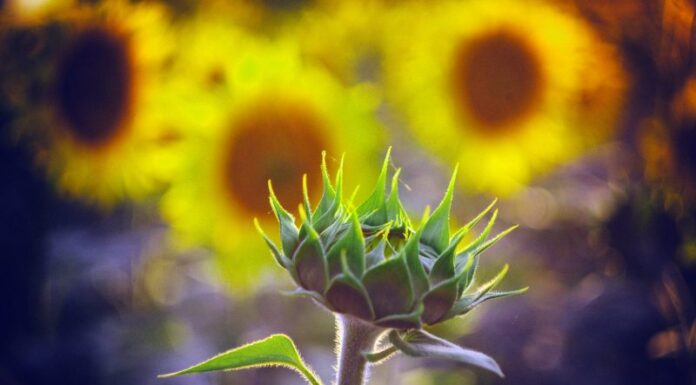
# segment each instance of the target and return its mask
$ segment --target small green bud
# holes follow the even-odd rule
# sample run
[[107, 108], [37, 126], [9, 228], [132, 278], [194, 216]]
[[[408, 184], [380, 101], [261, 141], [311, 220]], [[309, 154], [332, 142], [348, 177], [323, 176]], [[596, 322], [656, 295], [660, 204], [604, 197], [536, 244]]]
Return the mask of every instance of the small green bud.
[[387, 194], [387, 175], [390, 158], [388, 151], [373, 191], [366, 201], [354, 208], [351, 199], [343, 200], [343, 158], [333, 184], [329, 176], [324, 153], [322, 160], [323, 195], [312, 213], [306, 185], [303, 180], [303, 204], [300, 212], [302, 221], [298, 230], [294, 217], [279, 204], [269, 182], [271, 206], [280, 224], [281, 247], [276, 247], [270, 239], [259, 229], [277, 262], [290, 272], [293, 278], [301, 288], [299, 292], [313, 298], [333, 312], [351, 315], [383, 327], [402, 330], [419, 328], [424, 324], [434, 324], [464, 314], [486, 300], [520, 293], [527, 289], [502, 292], [493, 291], [507, 272], [507, 266], [493, 279], [478, 287], [474, 285], [479, 255], [514, 228], [509, 229], [490, 239], [488, 237], [497, 217], [497, 211], [493, 212], [484, 230], [470, 243], [460, 251], [460, 243], [494, 206], [494, 202], [475, 218], [454, 233], [450, 233], [449, 222], [455, 182], [456, 168], [441, 202], [431, 214], [425, 213], [420, 227], [415, 229], [400, 200], [398, 192], [399, 169], [391, 179], [391, 191]]

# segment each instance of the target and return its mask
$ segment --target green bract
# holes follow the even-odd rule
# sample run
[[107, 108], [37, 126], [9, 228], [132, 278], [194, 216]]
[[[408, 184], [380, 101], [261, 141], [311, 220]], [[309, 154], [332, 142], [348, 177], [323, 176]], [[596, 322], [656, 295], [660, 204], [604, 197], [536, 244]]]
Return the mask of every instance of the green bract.
[[304, 201], [300, 210], [301, 222], [298, 227], [293, 216], [278, 201], [269, 182], [271, 206], [280, 224], [281, 246], [277, 246], [259, 229], [278, 263], [287, 270], [300, 287], [296, 293], [310, 296], [332, 312], [351, 315], [381, 327], [400, 330], [421, 328], [423, 324], [432, 325], [466, 313], [486, 300], [517, 294], [527, 290], [493, 291], [508, 271], [507, 265], [492, 279], [477, 286], [476, 273], [479, 255], [512, 230], [514, 226], [488, 239], [497, 215], [497, 210], [492, 213], [483, 231], [465, 246], [461, 244], [476, 224], [490, 212], [495, 202], [464, 226], [451, 233], [449, 221], [456, 169], [443, 199], [430, 216], [426, 213], [418, 229], [414, 227], [399, 198], [398, 187], [399, 169], [392, 177], [390, 193], [387, 194], [387, 173], [390, 157], [388, 151], [374, 190], [366, 201], [357, 206], [343, 196], [343, 160], [340, 165], [333, 184], [329, 176], [324, 156], [321, 169], [323, 177], [323, 194], [316, 208], [312, 211], [304, 182]]

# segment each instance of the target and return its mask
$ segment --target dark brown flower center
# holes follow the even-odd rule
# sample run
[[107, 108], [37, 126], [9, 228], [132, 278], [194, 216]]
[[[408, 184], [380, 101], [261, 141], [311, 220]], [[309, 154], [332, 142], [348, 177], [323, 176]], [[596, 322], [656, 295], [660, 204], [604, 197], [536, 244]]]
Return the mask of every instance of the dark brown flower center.
[[456, 102], [463, 112], [478, 122], [484, 134], [496, 134], [513, 127], [515, 123], [531, 112], [541, 99], [544, 80], [539, 59], [523, 39], [510, 32], [499, 30], [465, 42], [455, 51], [454, 64], [452, 74], [454, 98]]
[[308, 184], [310, 192], [318, 190], [321, 180], [316, 164], [327, 144], [321, 132], [327, 128], [324, 123], [311, 107], [299, 102], [267, 99], [255, 104], [233, 122], [233, 134], [230, 139], [225, 161], [225, 181], [230, 197], [250, 215], [261, 216], [270, 212], [267, 181], [271, 180], [277, 197], [286, 208], [293, 211], [301, 199], [301, 179], [303, 174], [308, 173]]
[[107, 143], [118, 135], [124, 124], [130, 108], [133, 84], [133, 77], [127, 41], [104, 28], [94, 27], [81, 32], [74, 40], [64, 56], [58, 68], [56, 83], [56, 103], [66, 127], [77, 141], [87, 145], [97, 147]]

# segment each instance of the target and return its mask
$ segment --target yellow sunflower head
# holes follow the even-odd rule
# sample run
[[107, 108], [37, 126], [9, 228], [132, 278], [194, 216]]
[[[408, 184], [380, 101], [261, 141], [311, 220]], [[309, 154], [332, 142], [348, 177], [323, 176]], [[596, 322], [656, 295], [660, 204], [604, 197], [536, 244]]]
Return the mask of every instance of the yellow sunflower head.
[[[183, 246], [202, 245], [210, 247], [215, 255], [214, 261], [225, 284], [237, 293], [252, 289], [264, 280], [260, 276], [272, 262], [253, 225], [253, 217], [265, 224], [275, 220], [269, 209], [267, 195], [269, 178], [274, 181], [274, 189], [280, 200], [288, 207], [297, 207], [302, 198], [301, 183], [304, 173], [310, 191], [320, 190], [321, 174], [315, 166], [324, 149], [331, 154], [346, 153], [348, 158], [365, 165], [346, 177], [356, 182], [375, 173], [369, 162], [378, 156], [381, 133], [372, 113], [376, 103], [373, 96], [365, 89], [343, 87], [323, 71], [305, 66], [302, 62], [296, 44], [290, 41], [269, 42], [246, 36], [230, 27], [214, 26], [208, 18], [205, 23], [195, 23], [186, 35], [217, 54], [182, 58], [181, 65], [195, 69], [188, 77], [192, 103], [186, 111], [174, 112], [183, 132], [186, 149], [180, 154], [177, 176], [162, 202], [163, 215], [169, 220], [176, 236]], [[216, 38], [208, 39], [210, 27], [217, 31]]]
[[173, 42], [166, 29], [166, 14], [163, 8], [150, 5], [128, 5], [118, 2], [108, 2], [96, 8], [78, 8], [51, 21], [62, 25], [66, 37], [47, 66], [46, 82], [42, 85], [41, 100], [26, 111], [42, 117], [37, 125], [22, 125], [20, 135], [33, 141], [37, 149], [37, 160], [55, 182], [60, 192], [105, 206], [126, 198], [141, 198], [154, 189], [160, 181], [156, 171], [158, 167], [151, 159], [157, 151], [163, 150], [162, 139], [167, 128], [159, 124], [155, 118], [161, 109], [162, 69], [173, 49]]
[[621, 104], [623, 77], [612, 50], [598, 40], [590, 29], [576, 18], [543, 3], [531, 2], [463, 2], [448, 1], [433, 5], [414, 4], [398, 8], [390, 15], [385, 43], [384, 73], [387, 98], [405, 117], [406, 124], [423, 144], [450, 161], [460, 161], [466, 187], [505, 195], [514, 192], [537, 175], [578, 154], [580, 150], [606, 136], [616, 124]]

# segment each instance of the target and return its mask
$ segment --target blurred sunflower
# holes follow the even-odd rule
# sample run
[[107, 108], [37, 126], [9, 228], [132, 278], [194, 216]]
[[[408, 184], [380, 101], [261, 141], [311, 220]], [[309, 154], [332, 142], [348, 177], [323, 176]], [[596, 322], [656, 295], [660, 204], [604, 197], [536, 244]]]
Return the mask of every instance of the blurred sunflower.
[[174, 43], [166, 28], [166, 13], [163, 8], [147, 4], [129, 5], [119, 2], [107, 2], [97, 8], [85, 7], [77, 9], [60, 19], [45, 21], [63, 25], [64, 37], [47, 67], [46, 83], [40, 85], [42, 97], [29, 103], [38, 103], [25, 110], [38, 117], [36, 124], [18, 124], [19, 135], [32, 142], [36, 149], [38, 163], [42, 166], [61, 192], [104, 206], [109, 206], [124, 198], [141, 198], [159, 186], [160, 178], [157, 152], [164, 148], [167, 127], [157, 121], [166, 107], [161, 105], [163, 76], [162, 69], [173, 51]]
[[32, 1], [20, 0], [8, 0], [0, 2], [0, 20], [3, 24], [12, 23], [16, 25], [21, 24], [34, 24], [39, 23], [50, 15], [54, 15], [60, 12], [64, 12], [74, 5], [75, 1], [71, 0], [36, 0]]
[[660, 192], [665, 199], [665, 206], [690, 209], [696, 206], [696, 136], [696, 75], [694, 73], [674, 96], [661, 117], [654, 116], [643, 121], [638, 130], [638, 148], [643, 159], [644, 175], [647, 181], [651, 183], [654, 191]]
[[380, 36], [383, 25], [382, 18], [386, 8], [384, 3], [370, 0], [343, 1], [328, 7], [317, 6], [303, 13], [297, 23], [292, 23], [289, 27], [287, 33], [296, 35], [299, 41], [304, 55], [310, 60], [326, 68], [333, 74], [347, 83], [354, 83], [361, 80], [375, 80], [379, 75], [380, 48], [378, 39], [374, 36]]
[[198, 19], [203, 14], [215, 17], [225, 16], [231, 23], [260, 35], [273, 36], [283, 32], [288, 25], [296, 22], [306, 12], [314, 8], [327, 0], [192, 0]]
[[505, 195], [515, 192], [534, 177], [577, 155], [587, 146], [604, 138], [615, 128], [621, 108], [624, 79], [613, 50], [601, 43], [587, 26], [576, 18], [542, 2], [459, 2], [449, 1], [434, 6], [418, 4], [402, 7], [391, 14], [386, 38], [384, 70], [387, 97], [396, 108], [403, 113], [416, 138], [429, 148], [450, 161], [460, 161], [466, 187]]
[[211, 246], [223, 283], [237, 293], [253, 289], [262, 281], [258, 276], [273, 263], [253, 225], [253, 218], [257, 217], [261, 223], [274, 220], [267, 200], [268, 180], [272, 179], [275, 192], [286, 207], [297, 207], [301, 199], [300, 181], [305, 172], [310, 193], [320, 191], [321, 176], [316, 166], [324, 149], [332, 156], [345, 152], [350, 160], [363, 166], [352, 167], [346, 178], [358, 182], [375, 174], [370, 162], [379, 156], [380, 128], [372, 116], [376, 100], [367, 89], [342, 87], [323, 71], [303, 66], [295, 43], [285, 40], [272, 43], [244, 35], [220, 18], [206, 16], [186, 30], [187, 44], [199, 48], [186, 53], [180, 64], [190, 69], [188, 86], [192, 96], [186, 110], [174, 112], [185, 133], [186, 151], [179, 156], [179, 171], [162, 203], [163, 214], [169, 221], [181, 246], [202, 245]]

